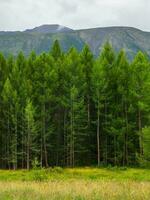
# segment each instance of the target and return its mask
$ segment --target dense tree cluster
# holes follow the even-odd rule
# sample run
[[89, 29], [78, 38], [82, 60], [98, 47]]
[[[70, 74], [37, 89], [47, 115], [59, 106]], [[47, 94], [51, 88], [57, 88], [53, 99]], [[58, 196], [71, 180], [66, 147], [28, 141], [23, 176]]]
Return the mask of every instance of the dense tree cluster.
[[33, 51], [27, 59], [21, 52], [15, 59], [12, 55], [6, 59], [1, 53], [0, 56], [0, 168], [7, 168], [11, 169], [24, 168], [30, 169], [35, 159], [42, 167], [55, 166], [63, 166], [72, 167], [82, 165], [82, 166], [101, 165], [117, 165], [121, 166], [132, 165], [138, 165], [142, 163], [148, 163], [150, 160], [150, 63], [148, 58], [140, 51], [131, 63], [127, 60], [125, 52], [122, 49], [119, 53], [115, 53], [112, 47], [109, 43], [105, 44], [99, 58], [94, 58], [90, 50], [86, 45], [81, 53], [72, 47], [67, 53], [62, 52], [57, 40], [53, 46], [52, 50], [48, 53], [43, 53], [37, 56]]

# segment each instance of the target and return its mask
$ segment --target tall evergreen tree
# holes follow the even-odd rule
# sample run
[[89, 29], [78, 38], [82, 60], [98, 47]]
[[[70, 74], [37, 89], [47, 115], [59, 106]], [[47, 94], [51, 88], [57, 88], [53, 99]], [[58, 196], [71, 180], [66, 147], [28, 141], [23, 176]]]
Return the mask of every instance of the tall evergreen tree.
[[10, 56], [6, 58], [0, 53], [0, 160], [0, 168], [6, 168], [10, 169], [25, 168], [30, 169], [33, 162], [36, 158], [42, 167], [57, 166], [69, 166], [67, 167], [94, 165], [139, 165], [148, 166], [150, 162], [149, 157], [150, 151], [149, 147], [150, 105], [150, 60], [140, 51], [130, 64], [125, 53], [122, 49], [117, 55], [114, 51], [111, 45], [107, 42], [104, 46], [98, 58], [94, 58], [88, 46], [83, 47], [82, 52], [78, 52], [75, 48], [71, 48], [67, 53], [62, 52], [59, 42], [55, 41], [51, 51], [37, 55], [34, 51], [26, 58], [23, 53], [19, 53], [16, 58]]

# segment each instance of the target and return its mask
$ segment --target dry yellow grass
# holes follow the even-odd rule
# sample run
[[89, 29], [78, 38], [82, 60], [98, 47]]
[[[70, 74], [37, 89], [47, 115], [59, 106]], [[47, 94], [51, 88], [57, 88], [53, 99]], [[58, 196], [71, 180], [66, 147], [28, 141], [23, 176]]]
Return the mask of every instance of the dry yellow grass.
[[9, 182], [0, 182], [0, 200], [57, 200], [150, 200], [150, 182], [145, 182], [127, 181], [123, 182], [115, 181], [97, 181], [75, 180], [69, 180], [67, 181], [61, 181], [35, 182], [23, 182], [19, 181], [13, 182], [15, 181]]

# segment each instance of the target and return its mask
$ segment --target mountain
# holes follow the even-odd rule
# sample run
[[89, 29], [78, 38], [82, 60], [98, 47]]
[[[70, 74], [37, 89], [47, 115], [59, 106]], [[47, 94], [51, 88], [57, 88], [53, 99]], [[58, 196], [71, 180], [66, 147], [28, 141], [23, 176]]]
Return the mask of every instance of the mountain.
[[52, 25], [43, 25], [32, 29], [28, 29], [22, 32], [16, 31], [18, 32], [8, 32], [0, 31], [0, 51], [6, 55], [11, 54], [17, 55], [19, 51], [23, 51], [27, 55], [33, 50], [38, 54], [44, 51], [49, 51], [53, 43], [56, 39], [59, 40], [61, 46], [64, 51], [66, 51], [71, 47], [76, 47], [80, 52], [85, 44], [89, 45], [94, 55], [97, 56], [102, 49], [103, 44], [107, 41], [111, 42], [115, 50], [118, 51], [123, 48], [125, 49], [129, 58], [132, 59], [135, 54], [140, 50], [146, 53], [150, 56], [150, 32], [145, 32], [135, 28], [129, 27], [114, 27], [98, 28], [79, 30], [73, 30], [67, 27], [56, 24]]
[[82, 30], [77, 31], [78, 34], [81, 39], [90, 46], [92, 51], [93, 51], [94, 55], [98, 55], [101, 50], [103, 45], [106, 41], [110, 41], [116, 51], [118, 51], [123, 48], [127, 53], [128, 57], [132, 58], [137, 52], [141, 50], [142, 51], [146, 53], [150, 56], [150, 32], [145, 32], [135, 28], [129, 27], [107, 27], [105, 28], [96, 28], [92, 29]]
[[85, 44], [82, 40], [78, 35], [74, 33], [74, 31], [69, 28], [59, 25], [44, 25], [31, 29], [26, 30], [22, 32], [16, 31], [18, 32], [7, 32], [1, 31], [0, 34], [0, 51], [3, 52], [6, 56], [10, 54], [12, 54], [16, 56], [18, 52], [23, 51], [25, 55], [29, 55], [29, 53], [33, 50], [37, 53], [39, 54], [44, 51], [48, 52], [51, 48], [55, 40], [59, 40], [61, 46], [64, 51], [66, 51], [71, 48], [69, 47], [74, 47], [78, 49], [80, 51], [84, 45]]
[[55, 24], [51, 24], [53, 25], [42, 25], [38, 27], [36, 27], [32, 29], [28, 29], [23, 32], [32, 33], [34, 33], [32, 32], [37, 33], [59, 33], [72, 32], [73, 30], [67, 27], [61, 25]]

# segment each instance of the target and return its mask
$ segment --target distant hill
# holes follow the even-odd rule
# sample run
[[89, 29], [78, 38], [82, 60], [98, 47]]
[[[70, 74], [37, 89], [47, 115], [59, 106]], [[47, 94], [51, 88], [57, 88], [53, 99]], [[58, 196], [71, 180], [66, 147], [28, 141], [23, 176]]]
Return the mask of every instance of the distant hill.
[[96, 28], [92, 29], [82, 30], [77, 31], [78, 34], [80, 38], [82, 38], [84, 42], [88, 44], [95, 55], [98, 55], [101, 50], [103, 45], [106, 41], [110, 41], [112, 44], [115, 50], [118, 51], [123, 48], [124, 49], [125, 49], [129, 57], [132, 57], [140, 50], [146, 53], [150, 56], [150, 32], [144, 32], [138, 29], [130, 27], [107, 27], [105, 28]]
[[35, 33], [62, 33], [69, 32], [73, 32], [73, 30], [67, 27], [61, 25], [55, 24], [51, 24], [53, 25], [42, 25], [38, 27], [36, 27], [32, 29], [28, 29], [23, 32], [32, 33], [34, 32]]
[[97, 28], [81, 30], [72, 30], [70, 28], [55, 24], [53, 25], [43, 25], [32, 29], [28, 29], [22, 32], [8, 32], [0, 31], [0, 51], [6, 55], [11, 54], [17, 55], [18, 51], [23, 51], [27, 55], [33, 50], [38, 54], [44, 51], [49, 51], [54, 41], [57, 39], [60, 43], [63, 50], [66, 51], [71, 47], [75, 47], [80, 51], [86, 43], [89, 45], [94, 55], [97, 56], [101, 50], [103, 45], [106, 41], [110, 41], [116, 51], [118, 51], [123, 48], [125, 49], [129, 58], [131, 58], [140, 50], [146, 53], [150, 56], [150, 32], [146, 32], [130, 27], [115, 27]]

